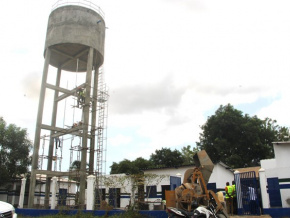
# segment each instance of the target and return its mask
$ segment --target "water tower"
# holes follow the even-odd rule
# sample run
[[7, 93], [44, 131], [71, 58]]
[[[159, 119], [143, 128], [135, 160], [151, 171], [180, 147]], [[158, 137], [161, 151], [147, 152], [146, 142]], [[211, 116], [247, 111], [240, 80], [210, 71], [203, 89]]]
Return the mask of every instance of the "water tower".
[[[89, 1], [82, 1], [78, 0], [76, 3], [70, 2], [59, 1], [54, 5], [48, 21], [47, 31], [44, 52], [45, 59], [42, 78], [35, 135], [30, 184], [29, 193], [28, 207], [32, 208], [34, 204], [34, 197], [36, 182], [36, 174], [46, 174], [46, 183], [45, 198], [48, 206], [50, 190], [50, 181], [53, 176], [64, 176], [67, 172], [60, 172], [52, 171], [52, 167], [54, 146], [54, 139], [60, 136], [68, 134], [80, 135], [82, 141], [81, 156], [81, 164], [79, 172], [80, 176], [80, 189], [79, 204], [84, 206], [85, 200], [85, 193], [86, 177], [87, 173], [92, 174], [94, 171], [95, 132], [97, 128], [96, 121], [98, 86], [98, 82], [99, 68], [103, 65], [104, 57], [105, 23], [103, 14], [100, 8]], [[71, 97], [78, 98], [77, 88], [84, 88], [85, 98], [82, 108], [82, 124], [75, 127], [67, 128], [56, 127], [58, 110], [58, 104], [67, 98]], [[75, 72], [77, 68], [77, 72], [85, 74], [85, 82], [70, 90], [62, 87], [60, 87], [62, 71]], [[50, 136], [47, 160], [47, 170], [39, 170], [38, 166], [39, 150], [42, 130], [50, 131]], [[44, 124], [43, 119], [45, 97], [47, 89], [54, 91], [54, 99], [51, 105], [52, 108], [51, 121], [50, 125]], [[47, 81], [50, 65], [57, 68], [55, 84], [49, 84]], [[89, 154], [89, 171], [86, 170], [87, 160], [87, 154]]]

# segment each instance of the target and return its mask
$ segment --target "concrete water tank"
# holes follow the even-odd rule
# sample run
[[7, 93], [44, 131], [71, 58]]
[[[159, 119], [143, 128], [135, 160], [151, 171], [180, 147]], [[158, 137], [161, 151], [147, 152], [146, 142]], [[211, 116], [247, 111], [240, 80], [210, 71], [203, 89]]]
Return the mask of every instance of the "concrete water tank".
[[[45, 44], [44, 55], [48, 46], [51, 50], [51, 54], [50, 65], [68, 71], [75, 72], [78, 67], [78, 72], [85, 72], [87, 67], [88, 50], [91, 46], [94, 50], [93, 65], [98, 67], [102, 65], [104, 60], [104, 52], [105, 30], [106, 28], [104, 19], [101, 13], [97, 13], [96, 10], [78, 5], [66, 5], [57, 8], [52, 11], [49, 17]], [[79, 61], [74, 61], [79, 58]]]
[[[69, 0], [71, 1], [58, 0], [53, 8], [48, 20], [47, 33], [45, 41], [44, 56], [45, 57], [43, 71], [35, 133], [31, 171], [31, 175], [29, 192], [28, 207], [32, 208], [35, 202], [34, 200], [37, 174], [46, 174], [45, 199], [45, 208], [49, 208], [50, 188], [50, 181], [53, 176], [66, 176], [71, 172], [57, 172], [52, 170], [54, 154], [54, 139], [64, 135], [78, 135], [81, 139], [81, 165], [79, 173], [80, 179], [80, 192], [78, 204], [82, 210], [85, 204], [85, 199], [86, 179], [87, 173], [94, 173], [94, 166], [95, 142], [97, 126], [96, 127], [98, 89], [98, 80], [100, 68], [104, 61], [105, 22], [103, 14], [101, 10], [98, 6], [94, 5], [88, 0]], [[67, 109], [67, 114], [75, 114], [71, 110], [79, 109], [81, 117], [75, 119], [82, 121], [82, 125], [77, 128], [64, 128], [56, 125], [59, 123], [58, 110], [58, 104], [62, 101], [68, 98], [74, 99], [78, 97], [76, 90], [79, 86], [85, 89], [85, 101], [80, 108], [75, 105], [71, 108]], [[80, 84], [75, 84], [75, 87], [71, 89], [61, 87], [62, 71], [79, 72], [85, 72], [85, 82]], [[39, 171], [38, 164], [40, 141], [42, 131], [50, 133], [49, 146], [47, 156], [47, 169]], [[51, 104], [51, 124], [43, 123], [43, 119], [46, 91], [48, 89], [54, 91], [54, 98]], [[47, 82], [48, 74], [50, 65], [57, 68], [55, 84]], [[89, 164], [89, 172], [87, 172], [87, 152], [90, 151]]]

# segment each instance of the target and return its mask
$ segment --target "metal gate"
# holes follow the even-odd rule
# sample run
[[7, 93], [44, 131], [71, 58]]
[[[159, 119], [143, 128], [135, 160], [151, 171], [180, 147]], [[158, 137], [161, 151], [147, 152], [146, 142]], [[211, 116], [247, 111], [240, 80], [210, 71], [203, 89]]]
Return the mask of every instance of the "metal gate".
[[95, 191], [95, 204], [98, 209], [102, 206], [102, 201], [105, 201], [106, 199], [106, 192], [104, 191], [107, 191], [103, 188], [104, 189], [100, 189], [96, 188]]
[[276, 176], [275, 178], [267, 178], [268, 190], [269, 198], [270, 202], [270, 206], [273, 207], [282, 207], [281, 195], [280, 190], [279, 184], [279, 180]]
[[170, 190], [175, 190], [175, 188], [181, 185], [181, 178], [180, 177], [170, 176]]
[[115, 208], [119, 208], [120, 206], [120, 188], [109, 188], [109, 205], [113, 206]]
[[260, 194], [260, 190], [259, 185], [257, 181], [255, 171], [252, 171], [248, 172], [235, 174], [236, 191], [237, 195], [237, 203], [238, 215], [260, 215]]
[[60, 188], [59, 190], [58, 201], [58, 205], [61, 206], [66, 206], [67, 196], [68, 196], [67, 191], [67, 189], [64, 189]]

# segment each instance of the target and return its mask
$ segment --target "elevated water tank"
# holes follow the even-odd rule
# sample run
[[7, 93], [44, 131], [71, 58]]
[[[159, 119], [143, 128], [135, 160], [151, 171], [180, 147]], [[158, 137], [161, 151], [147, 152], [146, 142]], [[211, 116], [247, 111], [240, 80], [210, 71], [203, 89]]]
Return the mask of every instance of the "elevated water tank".
[[[50, 65], [68, 71], [75, 72], [78, 67], [78, 72], [82, 72], [86, 71], [87, 63], [88, 51], [90, 47], [94, 48], [94, 52], [93, 65], [98, 67], [103, 64], [104, 56], [105, 26], [105, 22], [103, 16], [95, 10], [90, 8], [77, 5], [63, 5], [65, 6], [58, 7], [52, 11], [49, 17], [45, 44], [44, 55], [48, 46], [51, 50], [51, 54]], [[77, 63], [76, 59], [80, 60]]]

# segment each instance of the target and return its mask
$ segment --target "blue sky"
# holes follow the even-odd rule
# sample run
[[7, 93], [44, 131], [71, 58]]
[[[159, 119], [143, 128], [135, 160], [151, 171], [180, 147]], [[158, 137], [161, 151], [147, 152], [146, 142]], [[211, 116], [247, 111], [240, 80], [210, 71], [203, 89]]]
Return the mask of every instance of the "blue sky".
[[[194, 145], [200, 133], [200, 125], [204, 124], [208, 116], [212, 115], [220, 105], [232, 104], [235, 108], [251, 115], [256, 115], [262, 119], [268, 117], [277, 120], [278, 124], [288, 127], [290, 122], [289, 112], [290, 32], [290, 2], [286, 0], [246, 0], [242, 1], [222, 0], [142, 0], [138, 1], [128, 0], [101, 0], [95, 2], [104, 10], [107, 29], [106, 36], [104, 73], [110, 96], [109, 103], [107, 154], [107, 173], [113, 161], [118, 162], [126, 158], [132, 160], [141, 157], [147, 158], [157, 149], [164, 147], [180, 149], [188, 144]], [[0, 57], [1, 61], [1, 78], [0, 82], [2, 103], [0, 109], [0, 115], [9, 123], [13, 123], [28, 130], [31, 141], [34, 137], [40, 84], [44, 60], [43, 55], [47, 23], [54, 0], [38, 1], [40, 0], [14, 1], [3, 0], [0, 11], [1, 43]], [[66, 74], [61, 87], [74, 87], [76, 77]], [[44, 121], [49, 123], [49, 102], [45, 111]], [[70, 126], [72, 115], [67, 113], [65, 124]], [[49, 80], [54, 81], [55, 69], [51, 68]], [[47, 99], [52, 96], [48, 92]], [[60, 126], [64, 120], [59, 120]]]

